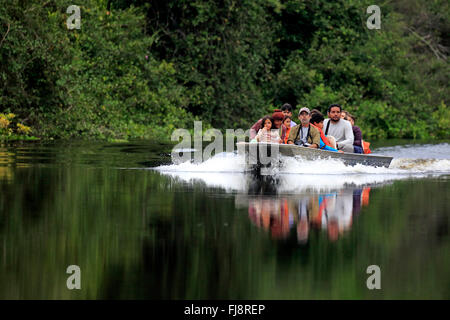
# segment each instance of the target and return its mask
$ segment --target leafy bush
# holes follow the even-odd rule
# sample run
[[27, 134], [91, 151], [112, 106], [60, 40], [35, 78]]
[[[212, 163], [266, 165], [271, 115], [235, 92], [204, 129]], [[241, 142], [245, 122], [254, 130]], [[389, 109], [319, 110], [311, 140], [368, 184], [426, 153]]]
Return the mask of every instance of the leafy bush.
[[81, 30], [68, 30], [66, 26], [66, 9], [72, 1], [10, 0], [0, 7], [0, 112], [15, 113], [21, 124], [33, 127], [33, 133], [44, 138], [126, 139], [135, 138], [168, 138], [173, 129], [181, 127], [192, 128], [194, 119], [203, 120], [203, 127], [245, 128], [275, 107], [287, 102], [295, 106], [306, 106], [324, 111], [330, 103], [339, 103], [356, 116], [365, 138], [449, 138], [450, 126], [448, 119], [450, 65], [447, 58], [450, 44], [448, 36], [450, 28], [448, 2], [443, 0], [429, 1], [424, 0], [400, 1], [381, 5], [382, 30], [368, 30], [366, 25], [368, 1], [341, 0], [330, 2], [325, 1], [269, 0], [218, 1], [196, 0], [86, 0], [81, 7]]
[[32, 140], [37, 138], [30, 135], [32, 131], [31, 128], [17, 121], [16, 115], [12, 113], [6, 114], [0, 113], [0, 140]]

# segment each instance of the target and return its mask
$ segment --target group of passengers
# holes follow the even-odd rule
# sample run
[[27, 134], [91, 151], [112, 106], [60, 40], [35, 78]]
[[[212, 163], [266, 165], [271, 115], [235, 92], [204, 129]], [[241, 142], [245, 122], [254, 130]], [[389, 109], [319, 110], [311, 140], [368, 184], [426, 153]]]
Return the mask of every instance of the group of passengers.
[[343, 110], [339, 104], [333, 104], [328, 107], [327, 112], [328, 117], [326, 120], [322, 113], [316, 109], [310, 110], [306, 107], [302, 107], [299, 112], [298, 117], [300, 123], [297, 125], [292, 118], [292, 106], [287, 103], [282, 106], [281, 110], [276, 109], [271, 116], [266, 116], [259, 120], [251, 127], [250, 134], [250, 138], [252, 142], [264, 142], [271, 143], [292, 144], [312, 148], [317, 148], [330, 151], [356, 153], [364, 153], [361, 129], [355, 125], [355, 117]]

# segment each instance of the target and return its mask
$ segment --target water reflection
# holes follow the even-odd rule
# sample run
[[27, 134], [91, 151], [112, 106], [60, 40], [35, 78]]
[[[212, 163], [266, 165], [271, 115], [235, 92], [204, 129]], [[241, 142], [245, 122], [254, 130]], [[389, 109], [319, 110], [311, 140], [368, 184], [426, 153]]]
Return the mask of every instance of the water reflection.
[[362, 207], [369, 205], [370, 186], [350, 187], [325, 192], [283, 196], [277, 195], [277, 180], [272, 178], [257, 179], [252, 182], [248, 190], [248, 195], [240, 194], [236, 195], [235, 202], [237, 208], [248, 208], [248, 216], [254, 225], [269, 232], [273, 239], [286, 239], [294, 233], [299, 244], [305, 244], [308, 240], [309, 234], [316, 231], [326, 233], [330, 241], [334, 241], [351, 229], [353, 222], [360, 214]]
[[[250, 177], [219, 161], [196, 167], [197, 171], [167, 171], [142, 168], [139, 163], [158, 158], [160, 149], [149, 157], [147, 152], [129, 145], [102, 147], [91, 144], [84, 147], [38, 146], [0, 149], [0, 299], [313, 299], [448, 298], [449, 268], [449, 212], [450, 176], [420, 178], [406, 174], [396, 174], [389, 171], [358, 173], [332, 168], [337, 174], [301, 173], [309, 168], [260, 180]], [[383, 290], [375, 292], [366, 288], [366, 267], [373, 264], [381, 265], [383, 275]], [[68, 290], [66, 268], [73, 264], [80, 266], [82, 273], [82, 290]]]

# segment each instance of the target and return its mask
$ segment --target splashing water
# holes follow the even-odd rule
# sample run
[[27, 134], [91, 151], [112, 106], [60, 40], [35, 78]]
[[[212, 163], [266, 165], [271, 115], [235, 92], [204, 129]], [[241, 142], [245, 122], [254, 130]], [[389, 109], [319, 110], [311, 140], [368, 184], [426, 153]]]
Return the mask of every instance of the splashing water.
[[[411, 178], [421, 178], [431, 176], [440, 176], [450, 174], [450, 147], [448, 143], [434, 145], [398, 146], [378, 149], [375, 154], [389, 155], [395, 157], [389, 168], [365, 166], [360, 164], [353, 166], [345, 165], [342, 161], [335, 159], [322, 159], [310, 161], [292, 157], [281, 157], [281, 165], [276, 178], [279, 180], [278, 190], [284, 192], [295, 192], [307, 189], [319, 190], [345, 186], [350, 184], [355, 185], [361, 185], [377, 183], [384, 183], [395, 180]], [[164, 174], [178, 178], [189, 183], [198, 178], [209, 186], [221, 187], [227, 190], [241, 191], [246, 189], [248, 178], [244, 173], [244, 157], [233, 153], [220, 153], [202, 163], [197, 164], [189, 162], [173, 165], [160, 166], [154, 169]]]

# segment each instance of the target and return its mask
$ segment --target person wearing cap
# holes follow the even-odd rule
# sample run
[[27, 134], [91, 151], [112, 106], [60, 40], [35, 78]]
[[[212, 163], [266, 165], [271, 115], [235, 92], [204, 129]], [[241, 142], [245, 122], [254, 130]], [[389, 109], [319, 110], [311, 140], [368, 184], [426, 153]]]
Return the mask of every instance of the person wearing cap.
[[309, 109], [305, 107], [300, 109], [298, 117], [301, 123], [291, 129], [288, 140], [288, 144], [294, 144], [307, 147], [314, 148], [318, 148], [320, 144], [320, 134], [318, 130], [314, 127], [310, 125], [310, 118], [311, 118]]
[[346, 120], [341, 118], [342, 107], [338, 104], [333, 104], [329, 106], [327, 114], [329, 118], [324, 120], [324, 132], [326, 136], [330, 135], [334, 137], [336, 141], [336, 148], [345, 152], [353, 153], [354, 151], [353, 145], [354, 141], [354, 136], [352, 128], [350, 122]]
[[[273, 120], [273, 128], [271, 129], [279, 129], [281, 126], [282, 121], [284, 117], [284, 115], [282, 111], [278, 109], [275, 109], [271, 117]], [[250, 140], [254, 139], [259, 131], [261, 129], [264, 127], [263, 122], [262, 123], [263, 118], [261, 118], [251, 127], [250, 132]]]

